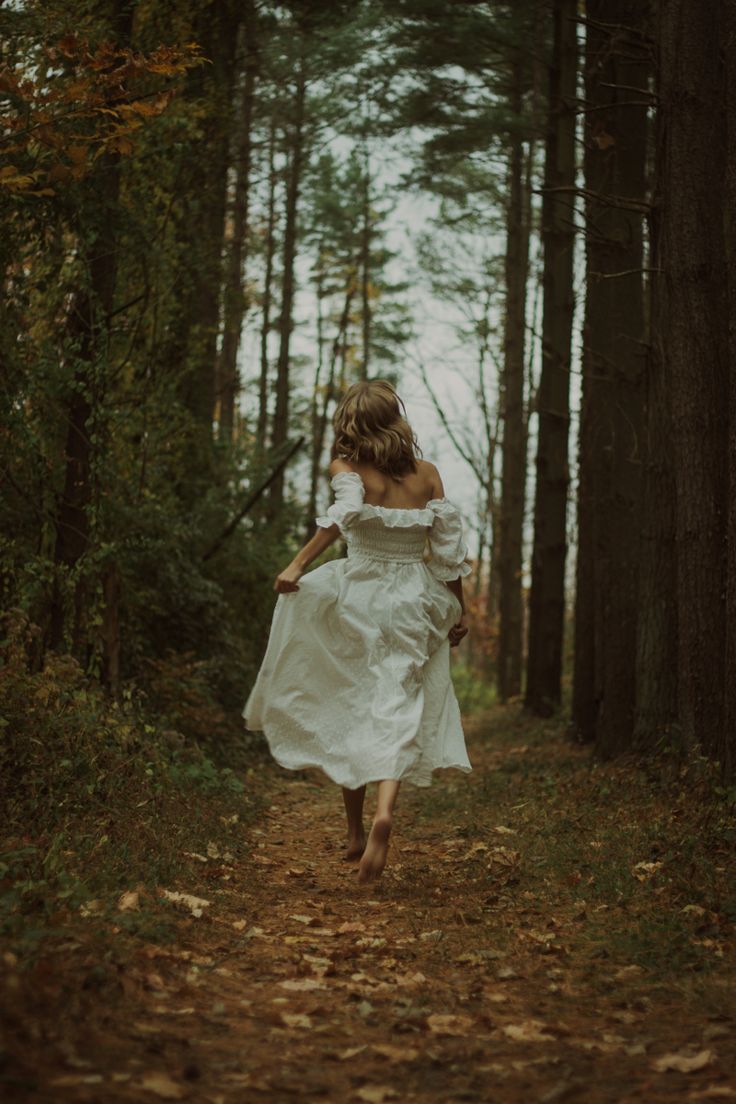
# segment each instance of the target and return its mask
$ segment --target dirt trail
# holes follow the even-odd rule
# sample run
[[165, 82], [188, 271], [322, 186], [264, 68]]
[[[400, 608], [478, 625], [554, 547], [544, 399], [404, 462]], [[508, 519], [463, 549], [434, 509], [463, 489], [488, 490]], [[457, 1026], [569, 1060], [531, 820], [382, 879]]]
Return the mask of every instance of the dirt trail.
[[[591, 915], [577, 862], [559, 868], [559, 893], [545, 874], [545, 838], [534, 815], [560, 763], [570, 773], [588, 763], [589, 754], [552, 735], [536, 742], [522, 724], [501, 736], [471, 727], [468, 744], [475, 771], [468, 777], [448, 773], [427, 790], [402, 789], [387, 870], [379, 883], [358, 886], [355, 865], [342, 862], [343, 836], [339, 790], [320, 776], [276, 775], [265, 820], [251, 828], [252, 854], [245, 868], [216, 855], [207, 861], [222, 886], [199, 916], [182, 915], [174, 944], [137, 944], [134, 959], [118, 969], [122, 998], [110, 1003], [103, 992], [75, 1005], [68, 980], [52, 986], [60, 1017], [72, 1016], [56, 1034], [40, 1013], [36, 1037], [26, 1024], [24, 1069], [7, 1079], [13, 1099], [116, 1102], [176, 1099], [226, 1104], [255, 1101], [372, 1102], [585, 1102], [736, 1100], [734, 1022], [726, 1010], [733, 983], [732, 963], [715, 972], [706, 994], [686, 976], [681, 983], [655, 984], [646, 968], [628, 962], [590, 936]], [[569, 820], [573, 858], [583, 846], [584, 827]], [[543, 757], [551, 774], [525, 774], [526, 764]], [[669, 1054], [693, 1070], [656, 1068], [673, 1064]], [[29, 1093], [31, 1073], [40, 1078]]]

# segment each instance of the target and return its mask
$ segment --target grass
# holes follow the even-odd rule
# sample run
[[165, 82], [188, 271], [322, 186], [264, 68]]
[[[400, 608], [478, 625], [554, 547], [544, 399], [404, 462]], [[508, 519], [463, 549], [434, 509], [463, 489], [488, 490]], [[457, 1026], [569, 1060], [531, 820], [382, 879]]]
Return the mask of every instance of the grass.
[[[522, 896], [540, 903], [548, 915], [580, 916], [567, 930], [581, 961], [605, 957], [611, 967], [640, 967], [652, 985], [686, 982], [698, 990], [698, 978], [716, 980], [732, 958], [736, 916], [733, 862], [735, 833], [734, 794], [720, 786], [704, 760], [683, 761], [665, 753], [643, 762], [627, 756], [610, 762], [597, 762], [590, 749], [568, 739], [563, 721], [541, 722], [524, 714], [518, 707], [498, 708], [468, 720], [485, 767], [477, 776], [436, 787], [417, 803], [417, 817], [454, 819], [467, 838], [512, 846], [521, 852], [520, 879], [512, 894], [500, 895], [510, 905]], [[516, 834], [507, 836], [493, 834], [495, 825], [510, 827]], [[488, 874], [489, 889], [496, 883], [493, 873]]]

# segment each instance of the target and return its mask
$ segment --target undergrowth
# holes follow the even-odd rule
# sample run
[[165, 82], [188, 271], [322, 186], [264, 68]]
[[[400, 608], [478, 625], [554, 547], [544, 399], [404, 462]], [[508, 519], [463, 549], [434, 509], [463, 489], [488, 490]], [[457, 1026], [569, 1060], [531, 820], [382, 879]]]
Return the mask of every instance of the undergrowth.
[[[541, 722], [513, 707], [496, 709], [472, 722], [498, 757], [469, 785], [461, 783], [438, 789], [419, 815], [435, 816], [461, 810], [474, 840], [509, 846], [519, 852], [519, 875], [515, 890], [541, 902], [549, 916], [575, 916], [570, 928], [582, 956], [640, 969], [653, 983], [717, 973], [733, 963], [736, 937], [736, 883], [733, 876], [736, 841], [736, 788], [722, 785], [716, 765], [697, 755], [686, 758], [670, 749], [647, 758], [622, 757], [613, 761], [597, 761], [591, 749], [571, 741], [562, 722]], [[510, 829], [512, 834], [496, 834], [496, 825]]]
[[[110, 699], [71, 656], [49, 653], [43, 671], [30, 673], [27, 660], [28, 638], [34, 629], [18, 610], [4, 615], [0, 637], [0, 803], [4, 811], [0, 840], [0, 933], [23, 955], [81, 914], [114, 912], [118, 895], [135, 887], [151, 890], [160, 885], [174, 886], [186, 870], [186, 890], [196, 893], [197, 871], [185, 854], [226, 847], [235, 854], [244, 847], [244, 827], [260, 806], [253, 781], [255, 748], [234, 740], [230, 766], [224, 744], [204, 750], [195, 725], [208, 725], [211, 716], [195, 682], [179, 678], [178, 718], [169, 712], [154, 712], [145, 698], [129, 689], [118, 703]], [[166, 926], [143, 910], [115, 921], [150, 938], [166, 937]], [[183, 702], [190, 705], [189, 721], [176, 726]]]

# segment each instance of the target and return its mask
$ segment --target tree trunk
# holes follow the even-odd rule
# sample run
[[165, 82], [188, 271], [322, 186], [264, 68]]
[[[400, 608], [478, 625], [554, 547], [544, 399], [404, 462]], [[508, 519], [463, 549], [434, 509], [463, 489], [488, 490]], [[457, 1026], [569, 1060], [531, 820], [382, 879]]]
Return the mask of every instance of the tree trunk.
[[[522, 657], [522, 599], [521, 595], [522, 541], [526, 471], [526, 436], [524, 422], [526, 303], [530, 227], [525, 189], [524, 153], [521, 135], [515, 135], [511, 142], [508, 177], [509, 185], [505, 266], [506, 302], [503, 375], [501, 391], [501, 409], [503, 424], [501, 492], [497, 560], [499, 595], [499, 641], [497, 673], [499, 697], [503, 701], [521, 693]], [[510, 109], [517, 120], [521, 114], [523, 101], [523, 58], [514, 61]]]
[[362, 210], [361, 247], [361, 280], [362, 342], [363, 352], [360, 375], [363, 380], [368, 379], [370, 354], [371, 314], [370, 291], [371, 261], [371, 228], [370, 205], [370, 170], [367, 143], [363, 151], [363, 187]]
[[337, 331], [333, 342], [330, 358], [328, 376], [320, 404], [316, 393], [314, 407], [309, 499], [307, 508], [306, 529], [307, 538], [313, 534], [317, 498], [328, 420], [329, 406], [334, 397], [336, 368], [342, 345], [343, 346], [350, 318], [350, 311], [355, 291], [354, 281], [351, 277], [346, 293]]
[[[290, 345], [293, 326], [293, 309], [295, 290], [295, 260], [296, 256], [298, 204], [304, 152], [304, 124], [306, 93], [306, 81], [305, 64], [302, 57], [297, 71], [286, 200], [283, 259], [281, 311], [279, 325], [279, 352], [277, 364], [276, 399], [273, 423], [272, 445], [277, 451], [287, 439], [289, 427], [289, 397]], [[284, 472], [272, 484], [270, 498], [272, 509], [283, 502]]]
[[655, 162], [657, 166], [649, 223], [650, 288], [649, 301], [649, 345], [647, 367], [645, 415], [645, 466], [640, 531], [638, 606], [636, 653], [636, 707], [633, 744], [641, 752], [651, 752], [670, 742], [677, 719], [677, 551], [675, 537], [675, 487], [673, 477], [674, 463], [666, 360], [662, 340], [667, 314], [663, 268], [666, 261], [662, 249], [662, 215], [666, 202], [661, 179], [666, 132], [661, 113], [657, 112]]
[[[46, 645], [58, 651], [64, 644], [67, 620], [61, 573], [68, 576], [78, 572], [74, 587], [71, 651], [82, 663], [86, 661], [89, 644], [87, 619], [88, 607], [88, 578], [81, 563], [90, 546], [91, 528], [90, 510], [93, 498], [94, 424], [108, 366], [110, 317], [112, 313], [117, 275], [118, 215], [120, 188], [120, 156], [108, 153], [102, 157], [93, 179], [87, 182], [82, 203], [78, 229], [84, 263], [83, 281], [73, 298], [68, 320], [68, 332], [76, 352], [74, 379], [65, 414], [67, 426], [64, 454], [64, 483], [57, 510], [54, 558], [55, 570], [46, 637]], [[116, 3], [111, 12], [110, 26], [115, 41], [124, 46], [130, 42], [135, 5]], [[91, 241], [95, 244], [91, 250], [86, 244]]]
[[666, 300], [661, 334], [671, 401], [673, 450], [675, 456], [677, 560], [679, 715], [685, 745], [702, 745], [707, 755], [721, 755], [726, 735], [724, 719], [726, 543], [728, 509], [728, 309], [723, 217], [725, 205], [725, 128], [723, 67], [718, 64], [723, 30], [720, 5], [704, 4], [699, 0], [670, 0], [660, 8], [660, 105], [666, 130], [660, 171], [665, 202], [662, 212], [662, 240]]
[[648, 7], [639, 0], [588, 0], [586, 39], [586, 300], [583, 365], [584, 379], [581, 447], [578, 580], [580, 612], [576, 618], [575, 722], [586, 737], [594, 736], [598, 753], [608, 757], [630, 746], [634, 725], [641, 497], [645, 456], [644, 401], [646, 354], [644, 313], [643, 224], [641, 211], [617, 205], [618, 198], [635, 201], [643, 209], [646, 199], [647, 95], [632, 96], [631, 88], [646, 89], [649, 78], [647, 41]]
[[252, 127], [258, 64], [254, 4], [251, 0], [247, 5], [239, 38], [239, 49], [244, 55], [242, 76], [234, 122], [237, 132], [235, 147], [235, 176], [231, 214], [230, 239], [226, 257], [223, 287], [223, 335], [218, 367], [219, 418], [221, 433], [226, 440], [232, 440], [236, 401], [240, 388], [240, 378], [237, 364], [243, 320], [246, 310], [244, 283], [244, 265], [246, 261], [248, 245], [252, 147]]
[[539, 715], [548, 715], [560, 704], [564, 623], [568, 464], [569, 390], [572, 322], [574, 307], [573, 272], [575, 233], [569, 196], [553, 189], [572, 189], [575, 182], [576, 160], [575, 141], [577, 50], [576, 20], [577, 10], [576, 0], [555, 0], [553, 55], [550, 70], [549, 120], [545, 159], [545, 189], [542, 214], [542, 238], [544, 247], [542, 365], [537, 397], [538, 438], [531, 587], [529, 617], [529, 644], [526, 705]]
[[729, 369], [730, 404], [729, 463], [730, 484], [728, 529], [728, 558], [726, 624], [727, 628], [725, 684], [725, 722], [719, 755], [724, 779], [731, 781], [736, 775], [736, 7], [731, 3], [725, 5], [723, 37], [726, 74], [727, 141], [725, 181], [727, 193], [724, 205], [725, 221], [726, 257], [728, 269]]
[[265, 451], [268, 432], [268, 403], [270, 366], [269, 361], [269, 339], [271, 327], [271, 309], [273, 293], [273, 275], [275, 250], [277, 173], [275, 166], [275, 125], [272, 120], [270, 127], [268, 160], [269, 176], [268, 209], [267, 220], [265, 270], [262, 303], [262, 315], [260, 339], [260, 370], [256, 435], [256, 450], [260, 455]]

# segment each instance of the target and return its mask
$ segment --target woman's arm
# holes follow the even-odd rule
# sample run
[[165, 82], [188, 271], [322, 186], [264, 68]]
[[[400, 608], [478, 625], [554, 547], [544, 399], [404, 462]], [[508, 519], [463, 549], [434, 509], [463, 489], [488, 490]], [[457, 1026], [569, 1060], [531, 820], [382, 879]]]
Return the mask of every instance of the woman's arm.
[[[448, 635], [452, 647], [456, 646], [469, 631], [464, 621], [466, 613], [462, 576], [444, 583], [448, 588], [458, 599], [462, 609], [461, 616], [457, 623], [452, 626]], [[432, 498], [444, 498], [445, 492], [442, 480], [439, 471], [434, 465], [429, 465], [432, 478]]]
[[273, 588], [279, 593], [286, 593], [295, 591], [299, 589], [297, 584], [307, 567], [339, 537], [340, 530], [338, 525], [334, 524], [328, 527], [319, 527], [316, 533], [296, 555], [289, 565], [277, 576]]

